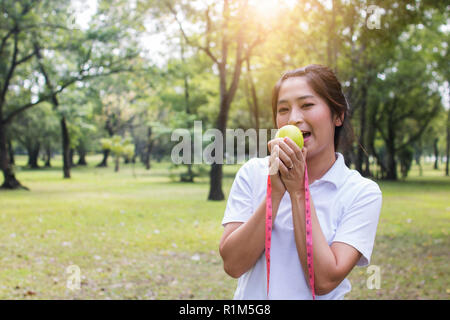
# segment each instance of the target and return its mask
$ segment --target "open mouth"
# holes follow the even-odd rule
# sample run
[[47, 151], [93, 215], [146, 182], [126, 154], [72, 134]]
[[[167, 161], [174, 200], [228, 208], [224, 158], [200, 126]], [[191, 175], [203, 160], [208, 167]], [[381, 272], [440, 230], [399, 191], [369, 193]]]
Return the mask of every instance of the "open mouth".
[[305, 139], [311, 136], [311, 132], [307, 131], [302, 131], [303, 136]]

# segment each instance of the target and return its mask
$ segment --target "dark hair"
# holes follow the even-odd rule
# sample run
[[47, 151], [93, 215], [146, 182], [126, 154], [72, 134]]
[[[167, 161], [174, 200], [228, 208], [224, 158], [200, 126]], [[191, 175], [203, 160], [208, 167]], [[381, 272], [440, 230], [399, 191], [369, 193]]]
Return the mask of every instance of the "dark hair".
[[274, 125], [277, 127], [276, 121], [278, 97], [281, 86], [284, 80], [295, 77], [305, 77], [308, 83], [311, 87], [321, 98], [325, 100], [332, 113], [333, 118], [336, 114], [342, 120], [343, 116], [342, 126], [335, 126], [334, 141], [335, 152], [344, 142], [344, 147], [350, 147], [354, 139], [354, 134], [349, 117], [349, 106], [344, 94], [343, 94], [341, 85], [334, 73], [331, 69], [325, 66], [314, 64], [312, 64], [305, 67], [285, 72], [278, 81], [274, 87], [272, 97], [272, 108]]

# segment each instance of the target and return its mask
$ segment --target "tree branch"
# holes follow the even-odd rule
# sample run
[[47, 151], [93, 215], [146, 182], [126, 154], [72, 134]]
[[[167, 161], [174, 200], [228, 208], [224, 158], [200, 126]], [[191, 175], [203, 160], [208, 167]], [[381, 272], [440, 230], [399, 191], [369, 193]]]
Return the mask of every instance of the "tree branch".
[[241, 58], [241, 62], [248, 60], [250, 57], [254, 48], [258, 45], [264, 42], [264, 38], [262, 37], [258, 34], [257, 38], [250, 44], [246, 50], [246, 54]]
[[[259, 35], [257, 38], [249, 47], [247, 50], [247, 56], [243, 57], [242, 56], [244, 44], [244, 28], [240, 27], [238, 32], [236, 40], [237, 40], [236, 54], [235, 59], [235, 63], [232, 81], [227, 93], [229, 99], [232, 101], [235, 93], [237, 89], [243, 62], [247, 59], [249, 59], [252, 49], [257, 45], [260, 40]], [[245, 1], [240, 11], [239, 18], [240, 21], [244, 21], [244, 17], [247, 11], [248, 5], [247, 1]]]
[[229, 99], [232, 100], [235, 92], [236, 92], [240, 76], [243, 59], [242, 60], [243, 42], [243, 37], [241, 29], [238, 34], [237, 41], [236, 55], [232, 81], [230, 86], [228, 90], [227, 89], [227, 94], [230, 96]]
[[[50, 92], [54, 92], [54, 89], [52, 85], [49, 77], [42, 63], [42, 56], [40, 52], [40, 47], [36, 39], [33, 43], [35, 51], [37, 58], [39, 68], [45, 79], [45, 82], [50, 91]], [[51, 99], [53, 103], [54, 108], [56, 108], [59, 104], [57, 99], [56, 94], [55, 94], [51, 96]]]
[[429, 115], [424, 121], [423, 119], [423, 124], [416, 134], [410, 137], [407, 142], [399, 146], [396, 150], [400, 150], [404, 148], [414, 142], [418, 139], [420, 138], [420, 137], [426, 129], [429, 124], [430, 120], [435, 116], [438, 111], [440, 107], [440, 106], [438, 103], [429, 114]]
[[213, 61], [214, 63], [219, 64], [218, 60], [213, 54], [210, 50], [209, 43], [209, 41], [207, 41], [207, 45], [206, 47], [200, 46], [202, 45], [195, 44], [191, 41], [185, 32], [181, 22], [178, 18], [176, 12], [172, 6], [171, 7], [170, 3], [166, 2], [166, 5], [173, 15], [175, 20], [177, 23], [184, 39], [185, 39], [186, 43], [201, 50], [207, 54]]
[[79, 81], [83, 81], [98, 77], [107, 76], [118, 73], [123, 72], [131, 72], [134, 70], [131, 68], [124, 69], [120, 68], [118, 69], [113, 69], [107, 72], [99, 74], [95, 74], [79, 75], [68, 80], [55, 91], [45, 95], [41, 96], [37, 101], [28, 103], [11, 112], [2, 122], [3, 125], [10, 123], [13, 119], [15, 117], [22, 112], [38, 104], [53, 98], [51, 97], [60, 93], [65, 89], [74, 83]]
[[5, 99], [6, 93], [8, 89], [11, 79], [17, 64], [18, 44], [18, 30], [16, 25], [13, 30], [14, 30], [14, 47], [12, 56], [11, 60], [11, 64], [7, 74], [4, 81], [2, 90], [0, 94], [0, 110], [2, 109]]
[[29, 55], [25, 56], [19, 60], [17, 61], [16, 65], [19, 65], [25, 62], [31, 58], [37, 53], [33, 50]]
[[2, 38], [0, 46], [0, 57], [6, 44], [6, 42], [13, 33], [13, 30], [9, 30], [9, 32]]
[[229, 5], [228, 0], [224, 0], [223, 11], [223, 21], [221, 29], [222, 33], [222, 44], [221, 48], [222, 52], [222, 58], [221, 62], [223, 66], [224, 70], [225, 68], [227, 63], [228, 51], [228, 39], [227, 34], [229, 19]]

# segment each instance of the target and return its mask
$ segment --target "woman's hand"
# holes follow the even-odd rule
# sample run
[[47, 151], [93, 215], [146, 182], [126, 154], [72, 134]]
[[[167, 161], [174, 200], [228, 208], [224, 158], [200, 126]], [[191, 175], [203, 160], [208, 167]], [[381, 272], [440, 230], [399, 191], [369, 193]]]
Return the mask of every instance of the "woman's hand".
[[282, 182], [291, 196], [298, 193], [304, 194], [304, 182], [307, 150], [306, 147], [300, 149], [298, 145], [286, 136], [283, 140], [278, 143], [280, 149], [279, 156], [280, 161], [279, 166], [279, 170]]
[[279, 138], [268, 141], [268, 148], [271, 155], [269, 158], [269, 174], [271, 178], [272, 192], [272, 198], [278, 198], [281, 200], [284, 195], [286, 191], [286, 187], [281, 179], [279, 169], [281, 161], [279, 157], [280, 153], [279, 143], [284, 139]]

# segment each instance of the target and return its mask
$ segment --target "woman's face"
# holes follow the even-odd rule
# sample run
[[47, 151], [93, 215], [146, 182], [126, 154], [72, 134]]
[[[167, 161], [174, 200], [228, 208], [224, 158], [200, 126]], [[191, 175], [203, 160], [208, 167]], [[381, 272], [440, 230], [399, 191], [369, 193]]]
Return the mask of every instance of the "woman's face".
[[297, 126], [303, 133], [305, 146], [308, 150], [308, 158], [319, 155], [323, 152], [334, 152], [334, 134], [335, 126], [339, 126], [343, 124], [338, 117], [332, 118], [331, 111], [326, 102], [309, 86], [305, 77], [292, 77], [283, 81], [279, 91], [277, 106], [277, 113], [276, 117], [277, 127], [280, 128], [285, 125], [289, 124]]

